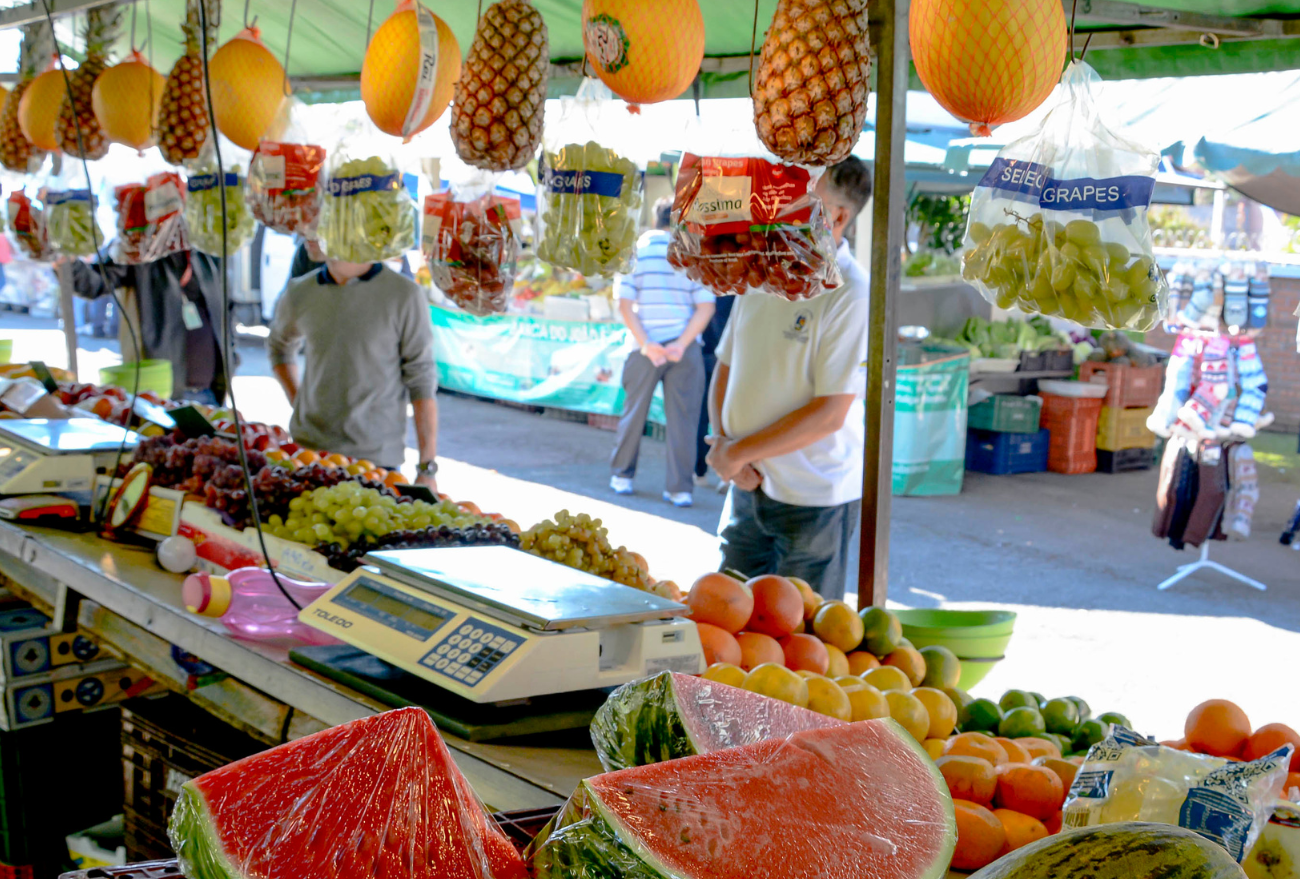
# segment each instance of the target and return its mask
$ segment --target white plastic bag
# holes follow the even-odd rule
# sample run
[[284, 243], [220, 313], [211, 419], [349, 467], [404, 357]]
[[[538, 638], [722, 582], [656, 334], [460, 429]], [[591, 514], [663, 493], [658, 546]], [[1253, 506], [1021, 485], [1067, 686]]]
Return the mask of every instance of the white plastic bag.
[[1000, 307], [1065, 318], [1086, 326], [1143, 331], [1155, 327], [1165, 310], [1169, 291], [1154, 258], [1148, 216], [1159, 155], [1112, 130], [1100, 119], [1095, 97], [1101, 81], [1089, 65], [1074, 61], [1062, 75], [1063, 100], [1046, 115], [1039, 130], [1003, 148], [973, 192], [962, 275], [977, 286], [986, 299]]
[[395, 258], [417, 247], [416, 233], [417, 207], [399, 163], [391, 148], [374, 129], [349, 134], [330, 153], [328, 177], [318, 230], [318, 235], [329, 257], [347, 262], [362, 263]]

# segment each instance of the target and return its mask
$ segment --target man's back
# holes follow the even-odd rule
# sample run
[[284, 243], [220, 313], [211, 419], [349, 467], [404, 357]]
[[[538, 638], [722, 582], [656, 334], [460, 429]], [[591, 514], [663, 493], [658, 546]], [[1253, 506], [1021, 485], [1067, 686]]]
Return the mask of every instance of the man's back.
[[616, 297], [636, 302], [638, 317], [650, 341], [662, 344], [678, 338], [692, 317], [697, 303], [712, 301], [713, 297], [704, 288], [670, 265], [666, 257], [671, 235], [663, 230], [649, 230], [638, 239], [635, 264], [631, 273], [616, 277]]

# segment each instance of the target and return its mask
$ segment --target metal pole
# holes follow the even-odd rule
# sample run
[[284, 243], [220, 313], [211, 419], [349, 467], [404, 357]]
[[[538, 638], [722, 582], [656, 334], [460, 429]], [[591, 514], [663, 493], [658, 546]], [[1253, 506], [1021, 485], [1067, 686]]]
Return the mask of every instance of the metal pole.
[[60, 310], [67, 354], [67, 368], [79, 382], [77, 347], [76, 320], [71, 267], [66, 261], [56, 267], [56, 275], [59, 283], [60, 297]]
[[897, 309], [901, 272], [901, 249], [905, 232], [904, 157], [906, 99], [909, 77], [908, 0], [879, 0], [871, 5], [873, 43], [876, 50], [877, 88], [873, 209], [871, 232], [870, 314], [868, 332], [866, 411], [858, 593], [859, 607], [885, 604], [887, 594], [891, 507], [893, 427], [896, 361]]

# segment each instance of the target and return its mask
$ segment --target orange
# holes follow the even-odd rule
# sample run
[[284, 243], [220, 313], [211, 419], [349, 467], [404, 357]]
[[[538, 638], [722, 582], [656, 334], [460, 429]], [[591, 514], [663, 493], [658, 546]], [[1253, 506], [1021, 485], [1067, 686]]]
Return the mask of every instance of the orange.
[[1242, 709], [1228, 700], [1212, 699], [1198, 705], [1188, 714], [1184, 729], [1187, 743], [1197, 751], [1218, 756], [1236, 756], [1251, 736], [1251, 727], [1248, 717]]
[[746, 674], [744, 670], [734, 665], [720, 662], [709, 666], [701, 677], [707, 680], [735, 687], [742, 687]]
[[841, 686], [849, 697], [852, 710], [852, 722], [886, 717], [890, 717], [890, 706], [885, 694], [873, 686], [866, 684], [861, 684], [857, 686]]
[[823, 601], [820, 595], [814, 591], [806, 581], [795, 577], [787, 577], [800, 591], [804, 606], [804, 620], [811, 623]]
[[[390, 488], [402, 484], [408, 484], [407, 481], [400, 471], [394, 470], [387, 472], [383, 479], [384, 484]], [[519, 529], [513, 529], [517, 531]]]
[[1053, 835], [1061, 832], [1063, 821], [1063, 813], [1059, 811], [1043, 822], [1046, 829], [1049, 835]]
[[1009, 763], [1030, 763], [1032, 759], [1031, 755], [1014, 740], [1004, 737], [993, 737], [1000, 744], [1006, 752]]
[[1170, 740], [1159, 742], [1163, 746], [1184, 751], [1192, 751], [1185, 738], [1181, 738], [1176, 740]]
[[982, 733], [974, 732], [960, 734], [949, 739], [945, 753], [948, 755], [977, 757], [986, 760], [996, 767], [1008, 763], [1008, 758], [1005, 749], [994, 739]]
[[878, 688], [883, 692], [894, 691], [910, 692], [912, 687], [905, 673], [901, 670], [894, 667], [881, 667], [867, 672], [862, 677], [864, 682]]
[[997, 775], [993, 764], [982, 758], [947, 754], [935, 760], [953, 798], [967, 800], [985, 806], [990, 805], [996, 791], [997, 783]]
[[819, 638], [847, 653], [856, 650], [862, 642], [864, 634], [864, 624], [856, 612], [843, 601], [828, 601], [819, 606], [813, 621], [813, 630]]
[[898, 691], [890, 691], [885, 693], [889, 708], [889, 715], [902, 726], [919, 742], [927, 738], [930, 725], [929, 714], [921, 701], [909, 693]]
[[750, 632], [741, 632], [736, 637], [742, 654], [740, 666], [748, 671], [762, 664], [768, 663], [785, 664], [784, 653], [779, 643], [774, 639], [766, 635]]
[[880, 661], [872, 654], [865, 651], [854, 651], [847, 654], [849, 666], [849, 673], [860, 676], [873, 669], [880, 667]]
[[825, 644], [829, 659], [828, 669], [826, 673], [828, 677], [834, 678], [850, 675], [850, 668], [846, 655], [837, 647], [831, 644]]
[[752, 613], [754, 601], [752, 596], [744, 585], [734, 578], [722, 573], [709, 573], [698, 578], [692, 586], [685, 602], [690, 609], [689, 616], [698, 623], [708, 623], [734, 634], [742, 629]]
[[697, 623], [697, 628], [704, 654], [706, 666], [710, 666], [716, 663], [725, 663], [738, 666], [742, 660], [742, 653], [741, 648], [734, 636], [723, 629], [707, 623]]
[[1033, 760], [1033, 765], [1043, 766], [1055, 772], [1061, 780], [1064, 790], [1068, 793], [1079, 767], [1070, 761], [1054, 757], [1040, 757]]
[[802, 707], [808, 707], [809, 691], [807, 681], [794, 672], [776, 663], [764, 663], [750, 671], [746, 676], [742, 685], [744, 689], [748, 690]]
[[1049, 832], [1042, 822], [1037, 819], [1013, 810], [1000, 808], [994, 810], [994, 814], [1002, 824], [1006, 837], [1006, 841], [1003, 853], [1009, 852], [1048, 836]]
[[310, 464], [320, 461], [320, 457], [318, 453], [309, 449], [301, 449], [293, 455], [293, 459], [302, 464]]
[[326, 463], [336, 466], [345, 467], [352, 463], [350, 458], [339, 453], [332, 453], [325, 456], [322, 460]]
[[951, 699], [939, 689], [926, 687], [918, 687], [911, 692], [926, 708], [930, 721], [928, 738], [945, 739], [954, 731], [958, 718], [958, 711]]
[[897, 667], [906, 674], [913, 687], [920, 686], [925, 675], [926, 667], [924, 659], [918, 650], [909, 646], [903, 646], [884, 657], [884, 665]]
[[852, 720], [853, 709], [849, 696], [839, 685], [819, 674], [806, 678], [809, 695], [807, 706], [809, 710], [847, 722]]
[[1292, 771], [1300, 770], [1300, 734], [1290, 727], [1281, 723], [1271, 723], [1260, 727], [1249, 737], [1242, 755], [1244, 760], [1253, 760], [1267, 755], [1287, 744], [1292, 745], [1293, 749], [1289, 766]]
[[763, 575], [752, 579], [746, 584], [753, 596], [753, 613], [745, 627], [748, 631], [761, 633], [777, 638], [782, 638], [793, 633], [803, 619], [803, 598], [798, 588], [786, 578], [775, 575]]
[[1300, 788], [1300, 772], [1296, 772], [1289, 772], [1283, 786], [1283, 793], [1286, 794], [1294, 788]]
[[980, 804], [955, 798], [953, 802], [957, 827], [957, 841], [951, 864], [954, 869], [969, 871], [979, 870], [999, 857], [1006, 842], [1006, 832], [995, 814]]
[[999, 807], [1011, 809], [1042, 820], [1060, 810], [1064, 801], [1065, 791], [1060, 777], [1052, 770], [1043, 766], [1009, 764], [998, 768], [998, 780], [995, 802]]
[[824, 644], [816, 636], [805, 634], [792, 634], [780, 640], [785, 663], [790, 669], [812, 671], [819, 675], [826, 675], [829, 665], [829, 655]]
[[1016, 744], [1028, 754], [1031, 762], [1041, 757], [1049, 757], [1060, 758], [1061, 754], [1059, 747], [1053, 742], [1037, 737], [1023, 737], [1015, 740]]

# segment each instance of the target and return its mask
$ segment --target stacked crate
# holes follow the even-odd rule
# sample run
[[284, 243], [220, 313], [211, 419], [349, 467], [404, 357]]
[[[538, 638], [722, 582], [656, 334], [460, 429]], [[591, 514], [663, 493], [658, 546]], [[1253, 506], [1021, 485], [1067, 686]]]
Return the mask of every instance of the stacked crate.
[[966, 470], [1001, 475], [1036, 472], [1046, 470], [1048, 441], [1047, 431], [1040, 430], [1040, 398], [1012, 395], [995, 395], [969, 408], [968, 419]]
[[1082, 365], [1079, 376], [1082, 381], [1105, 381], [1107, 389], [1097, 426], [1097, 469], [1109, 473], [1150, 468], [1153, 463], [1153, 452], [1157, 437], [1146, 428], [1147, 417], [1151, 414], [1160, 394], [1164, 371], [1163, 366], [1135, 367], [1130, 365], [1088, 362]]
[[1096, 397], [1077, 397], [1042, 393], [1043, 402], [1041, 422], [1050, 434], [1047, 467], [1049, 471], [1067, 474], [1093, 473], [1097, 467], [1096, 449], [1097, 427], [1103, 400]]

